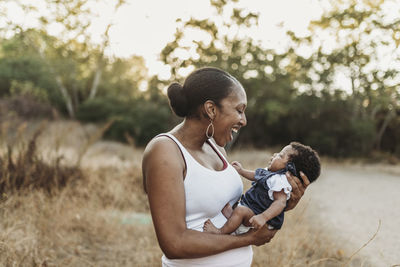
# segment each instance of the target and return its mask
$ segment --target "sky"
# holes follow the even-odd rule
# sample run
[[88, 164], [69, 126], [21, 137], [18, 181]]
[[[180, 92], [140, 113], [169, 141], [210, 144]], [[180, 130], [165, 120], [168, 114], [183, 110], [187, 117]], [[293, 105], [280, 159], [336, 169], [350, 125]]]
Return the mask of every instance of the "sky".
[[[127, 3], [115, 12], [110, 1], [103, 1], [92, 8], [100, 15], [94, 19], [92, 25], [89, 29], [95, 42], [100, 42], [103, 33], [107, 25], [112, 21], [113, 25], [109, 31], [110, 39], [110, 46], [106, 52], [110, 55], [115, 55], [119, 57], [128, 57], [132, 55], [138, 55], [144, 58], [150, 75], [157, 74], [162, 77], [169, 74], [169, 69], [158, 60], [159, 54], [168, 42], [173, 40], [177, 25], [176, 20], [180, 18], [184, 20], [193, 17], [201, 19], [210, 17], [213, 11], [208, 0], [170, 0], [166, 1], [160, 0], [127, 0]], [[321, 0], [240, 0], [239, 5], [251, 11], [259, 12], [259, 26], [250, 33], [255, 40], [261, 40], [266, 47], [278, 48], [284, 38], [284, 32], [289, 29], [299, 34], [305, 33], [310, 20], [318, 18], [322, 13]], [[34, 26], [36, 19], [26, 15], [9, 1], [7, 5], [7, 11], [15, 21], [28, 27]], [[42, 15], [48, 12], [41, 0], [23, 0], [32, 3], [39, 8]], [[49, 31], [57, 32], [57, 27]]]
[[[115, 25], [110, 32], [111, 41], [110, 53], [120, 56], [127, 56], [133, 54], [141, 55], [145, 58], [147, 66], [151, 74], [161, 73], [167, 71], [168, 73], [168, 68], [158, 61], [158, 55], [168, 42], [173, 40], [177, 25], [176, 21], [179, 17], [184, 20], [193, 17], [202, 19], [209, 17], [212, 10], [208, 0], [194, 0], [142, 1], [132, 0], [115, 15]], [[310, 0], [265, 0], [261, 1], [257, 0], [242, 0], [240, 4], [252, 11], [260, 12], [259, 27], [252, 33], [254, 38], [261, 40], [267, 45], [274, 47], [279, 47], [279, 42], [283, 39], [284, 31], [277, 25], [284, 23], [285, 27], [299, 33], [306, 31], [310, 19], [317, 18], [322, 12], [321, 8], [316, 1]]]
[[[126, 0], [126, 4], [116, 11], [113, 5], [114, 1], [98, 0], [97, 4], [90, 7], [98, 16], [93, 19], [89, 30], [94, 42], [101, 42], [101, 37], [110, 21], [112, 25], [109, 32], [110, 44], [106, 51], [107, 55], [114, 55], [118, 57], [128, 57], [135, 55], [143, 57], [150, 76], [157, 75], [161, 79], [168, 79], [170, 74], [169, 66], [164, 65], [158, 58], [160, 53], [167, 43], [173, 40], [177, 25], [177, 19], [187, 20], [191, 17], [199, 19], [209, 18], [214, 12], [208, 0]], [[329, 0], [239, 0], [239, 6], [253, 12], [259, 12], [259, 22], [258, 27], [252, 29], [249, 33], [253, 39], [261, 41], [265, 48], [282, 49], [287, 41], [285, 34], [289, 29], [300, 36], [307, 35], [309, 22], [313, 20], [318, 20], [325, 9], [329, 8]], [[45, 15], [49, 13], [43, 1], [33, 0], [0, 0], [0, 12], [5, 4], [8, 14], [17, 24], [23, 25], [27, 28], [34, 27], [38, 18], [28, 16], [12, 2], [17, 1], [34, 4], [38, 9], [38, 14]], [[386, 0], [382, 6], [389, 19], [398, 17], [399, 0]], [[386, 69], [393, 65], [393, 55], [381, 50], [379, 68]], [[335, 80], [343, 90], [350, 92], [351, 88], [351, 83], [344, 73], [339, 73]], [[57, 35], [57, 27], [48, 29], [51, 34]], [[0, 15], [0, 28], [2, 25], [2, 19]], [[334, 46], [335, 41], [331, 41]]]

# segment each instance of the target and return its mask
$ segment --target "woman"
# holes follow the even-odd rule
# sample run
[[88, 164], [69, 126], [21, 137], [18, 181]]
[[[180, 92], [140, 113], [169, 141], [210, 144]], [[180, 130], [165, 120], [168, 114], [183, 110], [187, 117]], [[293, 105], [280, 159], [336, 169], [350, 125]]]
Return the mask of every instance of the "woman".
[[[245, 113], [247, 101], [246, 94], [241, 84], [229, 74], [217, 68], [203, 68], [195, 71], [186, 78], [183, 86], [177, 83], [171, 84], [168, 89], [170, 105], [176, 115], [184, 117], [183, 121], [168, 133], [159, 135], [149, 142], [145, 150], [142, 164], [144, 183], [149, 200], [151, 213], [158, 241], [163, 253], [162, 262], [163, 266], [250, 266], [252, 259], [252, 250], [250, 245], [261, 245], [269, 242], [276, 232], [264, 227], [257, 231], [253, 230], [241, 235], [215, 235], [201, 232], [204, 223], [209, 217], [216, 227], [220, 227], [227, 221], [220, 211], [228, 202], [232, 205], [239, 200], [243, 190], [243, 186], [240, 176], [228, 162], [223, 148], [232, 138], [232, 131], [236, 132], [247, 123]], [[287, 174], [289, 181], [293, 188], [292, 196], [286, 209], [291, 209], [297, 204], [309, 182], [306, 176], [301, 175], [305, 185], [296, 177]]]

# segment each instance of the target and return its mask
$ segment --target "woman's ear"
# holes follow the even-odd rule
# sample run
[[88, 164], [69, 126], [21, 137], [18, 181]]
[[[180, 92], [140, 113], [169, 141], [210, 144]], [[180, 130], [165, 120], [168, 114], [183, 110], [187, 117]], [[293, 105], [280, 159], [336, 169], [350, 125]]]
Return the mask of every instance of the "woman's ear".
[[206, 115], [210, 120], [214, 120], [216, 116], [217, 108], [215, 103], [211, 100], [208, 100], [203, 104]]

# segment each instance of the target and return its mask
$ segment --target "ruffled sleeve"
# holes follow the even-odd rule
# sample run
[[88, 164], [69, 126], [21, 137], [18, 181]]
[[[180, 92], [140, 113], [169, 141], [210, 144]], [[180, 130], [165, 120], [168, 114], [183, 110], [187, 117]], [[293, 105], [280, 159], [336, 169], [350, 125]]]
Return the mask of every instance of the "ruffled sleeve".
[[284, 192], [287, 196], [287, 201], [290, 197], [290, 194], [292, 190], [292, 188], [286, 177], [286, 175], [282, 174], [276, 174], [267, 179], [267, 184], [269, 188], [268, 193], [270, 199], [274, 201], [273, 193], [275, 192], [279, 192], [283, 190], [284, 190]]

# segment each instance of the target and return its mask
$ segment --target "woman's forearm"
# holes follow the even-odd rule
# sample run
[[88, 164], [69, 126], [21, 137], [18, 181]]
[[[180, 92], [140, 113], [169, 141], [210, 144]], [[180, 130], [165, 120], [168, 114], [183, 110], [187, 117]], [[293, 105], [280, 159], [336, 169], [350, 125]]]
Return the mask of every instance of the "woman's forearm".
[[197, 258], [217, 254], [232, 249], [249, 245], [252, 243], [252, 239], [249, 234], [245, 234], [237, 236], [233, 235], [223, 235], [200, 232], [198, 231], [187, 229], [175, 240], [171, 240], [168, 244], [160, 244], [165, 255], [170, 259]]
[[[182, 159], [181, 152], [174, 142], [167, 138], [160, 137], [151, 142], [145, 149], [142, 165], [143, 175], [146, 179], [146, 186], [150, 209], [155, 230], [158, 241], [162, 250], [167, 257], [171, 259], [193, 258], [213, 255], [228, 250], [245, 246], [252, 244], [257, 245], [267, 244], [276, 232], [268, 230], [266, 225], [263, 230], [249, 232], [240, 236], [226, 235], [219, 235], [187, 229], [186, 221], [185, 195], [184, 180], [185, 163]], [[165, 157], [166, 153], [171, 156]]]

